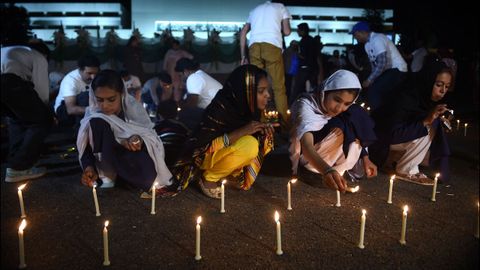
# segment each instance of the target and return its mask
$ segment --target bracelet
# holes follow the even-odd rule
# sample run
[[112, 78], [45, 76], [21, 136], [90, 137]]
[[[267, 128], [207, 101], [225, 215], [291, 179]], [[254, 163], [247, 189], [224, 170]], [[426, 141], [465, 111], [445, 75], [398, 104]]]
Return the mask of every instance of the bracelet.
[[223, 138], [224, 146], [227, 147], [230, 145], [229, 138], [227, 133], [224, 133]]
[[324, 175], [326, 175], [332, 172], [337, 172], [338, 173], [333, 167], [329, 167], [324, 173]]

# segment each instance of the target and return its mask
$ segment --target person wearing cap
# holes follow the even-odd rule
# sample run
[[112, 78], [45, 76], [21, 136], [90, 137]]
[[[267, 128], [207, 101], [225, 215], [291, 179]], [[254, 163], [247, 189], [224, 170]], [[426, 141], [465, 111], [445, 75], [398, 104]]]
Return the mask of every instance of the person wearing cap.
[[187, 96], [185, 100], [181, 104], [181, 110], [179, 114], [179, 120], [185, 123], [189, 128], [193, 129], [197, 126], [201, 119], [203, 112], [213, 99], [217, 93], [222, 88], [222, 84], [220, 83], [201, 69], [199, 63], [188, 58], [182, 58], [177, 61], [175, 68], [175, 72], [180, 72], [186, 80]]
[[[307, 170], [322, 175], [323, 184], [330, 188], [342, 192], [351, 190], [343, 176], [345, 171], [354, 180], [365, 175], [370, 178], [377, 174], [377, 166], [370, 161], [366, 147], [376, 139], [373, 129], [374, 124], [364, 109], [354, 103], [359, 95], [361, 88], [360, 82], [355, 74], [346, 70], [338, 70], [325, 80], [321, 88], [311, 93], [303, 95], [296, 100], [291, 109], [292, 113], [291, 119], [292, 127], [289, 150], [293, 175], [297, 175], [299, 165], [304, 166]], [[354, 167], [359, 168], [356, 172], [351, 171]]]
[[7, 116], [8, 124], [8, 138], [9, 148], [8, 163], [5, 180], [7, 182], [15, 182], [42, 177], [46, 172], [46, 168], [34, 166], [40, 156], [43, 143], [53, 122], [54, 116], [52, 110], [48, 107], [49, 99], [48, 59], [50, 51], [44, 43], [35, 43], [28, 46], [17, 44], [1, 44], [8, 45], [1, 48], [1, 94], [2, 116]]
[[[266, 70], [271, 77], [273, 93], [276, 108], [283, 120], [288, 121], [288, 116], [287, 112], [288, 106], [286, 92], [284, 67], [282, 53], [283, 46], [282, 41], [282, 34], [286, 36], [290, 35], [291, 31], [290, 24], [291, 15], [283, 4], [268, 1], [259, 5], [250, 12], [248, 19], [241, 31], [240, 36], [240, 43], [241, 63], [245, 65], [249, 63]], [[248, 47], [249, 60], [247, 59], [246, 42], [246, 34], [250, 32]]]
[[371, 31], [367, 22], [359, 22], [355, 24], [350, 32], [359, 43], [365, 44], [365, 50], [369, 58], [371, 64], [372, 70], [369, 76], [362, 83], [362, 88], [368, 88], [366, 94], [368, 105], [373, 111], [388, 102], [389, 97], [394, 97], [393, 93], [397, 87], [401, 84], [406, 77], [408, 69], [407, 64], [394, 44], [386, 35]]

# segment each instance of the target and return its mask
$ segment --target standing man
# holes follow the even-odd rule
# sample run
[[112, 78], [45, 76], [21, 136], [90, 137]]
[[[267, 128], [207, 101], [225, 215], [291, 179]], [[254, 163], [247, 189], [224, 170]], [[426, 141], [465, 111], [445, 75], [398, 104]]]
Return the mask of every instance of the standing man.
[[274, 94], [274, 99], [276, 107], [284, 121], [287, 122], [288, 118], [287, 112], [288, 108], [285, 83], [285, 74], [282, 54], [283, 42], [282, 34], [288, 36], [291, 32], [290, 23], [291, 15], [283, 4], [268, 1], [253, 9], [250, 13], [247, 22], [242, 29], [240, 36], [241, 64], [248, 64], [245, 47], [246, 43], [246, 35], [250, 31], [249, 48], [249, 55], [250, 63], [266, 70], [272, 79], [272, 86]]
[[48, 56], [50, 51], [44, 43], [36, 43], [29, 46], [10, 46], [1, 48], [1, 93], [2, 115], [8, 116], [9, 147], [8, 166], [6, 170], [5, 182], [16, 182], [40, 177], [46, 173], [46, 168], [34, 166], [39, 158], [44, 141], [53, 122], [53, 114], [48, 106], [49, 99]]
[[351, 33], [358, 42], [365, 44], [365, 50], [371, 63], [372, 71], [366, 80], [362, 81], [362, 87], [368, 89], [366, 94], [368, 105], [374, 110], [387, 103], [388, 99], [394, 96], [393, 93], [397, 87], [401, 84], [406, 77], [408, 69], [406, 63], [392, 41], [386, 36], [380, 33], [372, 32], [366, 22], [359, 22], [353, 26]]

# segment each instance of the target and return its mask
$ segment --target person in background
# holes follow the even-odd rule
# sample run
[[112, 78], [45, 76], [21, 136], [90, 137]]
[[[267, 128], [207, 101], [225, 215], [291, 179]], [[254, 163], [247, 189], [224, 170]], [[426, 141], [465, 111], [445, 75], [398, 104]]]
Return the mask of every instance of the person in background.
[[[283, 53], [284, 62], [285, 66], [285, 75], [286, 93], [289, 98], [291, 93], [294, 86], [294, 76], [298, 73], [299, 65], [298, 51], [299, 49], [298, 45], [298, 41], [292, 39], [289, 46]], [[290, 104], [293, 102], [289, 99], [288, 102]]]
[[375, 129], [378, 139], [369, 149], [373, 160], [380, 166], [385, 165], [386, 170], [395, 172], [396, 178], [421, 185], [433, 185], [433, 179], [420, 172], [419, 164], [429, 165], [436, 172], [440, 172], [439, 180], [445, 183], [449, 182], [449, 171], [448, 158], [450, 152], [445, 132], [450, 124], [448, 119], [441, 116], [450, 109], [442, 101], [450, 86], [453, 78], [452, 70], [440, 61], [436, 61], [431, 64], [426, 64], [422, 70], [414, 77], [414, 81], [399, 95], [390, 104], [372, 114], [376, 124]]
[[78, 68], [68, 73], [63, 79], [60, 85], [60, 89], [55, 101], [54, 108], [60, 126], [73, 126], [79, 123], [85, 112], [85, 109], [88, 105], [88, 95], [91, 82], [99, 71], [100, 62], [98, 58], [92, 55], [84, 55], [78, 61]]
[[136, 35], [132, 35], [128, 41], [124, 51], [124, 65], [125, 69], [129, 71], [133, 75], [137, 76], [141, 82], [145, 82], [145, 73], [143, 68], [142, 59], [142, 53], [140, 45], [141, 39]]
[[180, 48], [180, 42], [174, 38], [171, 42], [171, 47], [165, 55], [163, 65], [163, 70], [167, 72], [171, 76], [172, 80], [172, 84], [174, 93], [174, 100], [179, 103], [182, 98], [184, 93], [184, 85], [180, 73], [176, 72], [175, 69], [176, 64], [179, 59], [184, 58], [193, 59], [193, 55], [186, 51]]
[[289, 150], [293, 175], [297, 175], [299, 165], [303, 166], [310, 171], [322, 175], [322, 180], [325, 186], [334, 190], [351, 191], [344, 177], [344, 173], [353, 169], [356, 164], [361, 164], [362, 174], [369, 178], [377, 175], [377, 166], [370, 161], [366, 148], [376, 139], [373, 129], [374, 124], [366, 112], [359, 106], [353, 103], [358, 98], [361, 86], [356, 74], [346, 70], [338, 70], [325, 80], [321, 88], [311, 93], [300, 96], [292, 106], [292, 127]]
[[410, 66], [410, 71], [414, 73], [418, 72], [422, 69], [425, 58], [428, 54], [428, 52], [424, 45], [424, 44], [423, 40], [419, 39], [416, 43], [415, 50], [409, 55], [408, 59], [412, 60], [411, 61]]
[[[282, 41], [283, 39], [282, 34], [287, 37], [291, 32], [290, 23], [291, 15], [283, 4], [268, 1], [257, 6], [250, 12], [249, 17], [240, 34], [240, 44], [241, 64], [245, 64], [249, 63], [267, 71], [272, 80], [272, 85], [275, 104], [277, 110], [283, 122], [284, 128], [287, 128], [288, 116], [287, 112], [288, 108], [288, 102], [286, 94], [285, 81], [285, 74], [282, 53], [283, 46]], [[246, 35], [250, 31], [250, 37], [248, 47], [249, 60], [247, 59], [246, 40]]]
[[359, 22], [355, 24], [350, 32], [359, 43], [364, 43], [366, 52], [370, 60], [372, 69], [370, 75], [362, 83], [363, 89], [368, 88], [366, 94], [368, 106], [370, 106], [373, 111], [380, 107], [388, 102], [390, 98], [395, 96], [395, 92], [405, 79], [408, 71], [407, 65], [400, 53], [391, 40], [385, 35], [380, 33], [372, 32], [367, 22]]
[[[142, 91], [142, 102], [145, 103], [149, 112], [156, 112], [160, 105], [164, 102], [168, 101], [173, 100], [172, 80], [170, 75], [164, 71], [162, 71], [156, 76], [148, 80], [144, 85]], [[177, 105], [174, 109], [176, 110]]]
[[36, 167], [35, 164], [39, 159], [44, 141], [53, 122], [54, 116], [51, 110], [48, 106], [49, 100], [48, 59], [50, 51], [44, 43], [34, 43], [27, 46], [16, 45], [1, 47], [1, 108], [2, 116], [7, 116], [8, 124], [9, 150], [5, 182], [16, 182], [41, 177], [47, 172], [45, 167]]
[[140, 102], [141, 100], [141, 92], [142, 86], [139, 77], [132, 75], [126, 70], [122, 70], [120, 73], [120, 77], [121, 76], [126, 88], [128, 93], [133, 96], [136, 100]]

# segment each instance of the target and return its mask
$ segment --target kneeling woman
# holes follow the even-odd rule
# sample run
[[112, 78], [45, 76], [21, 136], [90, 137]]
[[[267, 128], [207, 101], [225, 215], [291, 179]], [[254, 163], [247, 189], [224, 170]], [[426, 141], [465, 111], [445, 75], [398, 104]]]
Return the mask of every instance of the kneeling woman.
[[358, 78], [352, 72], [345, 70], [338, 70], [329, 77], [318, 90], [310, 94], [305, 94], [297, 99], [292, 108], [292, 124], [293, 128], [291, 132], [290, 158], [292, 162], [292, 172], [296, 176], [299, 164], [311, 171], [323, 175], [323, 183], [329, 188], [342, 191], [348, 190], [348, 186], [343, 176], [344, 172], [352, 169], [360, 159], [367, 177], [374, 177], [377, 172], [376, 166], [370, 161], [365, 147], [375, 140], [373, 129], [373, 122], [365, 111], [359, 106], [353, 103], [358, 97], [361, 87]]
[[77, 139], [77, 146], [79, 153], [79, 157], [83, 171], [82, 180], [83, 185], [91, 186], [100, 179], [101, 187], [112, 187], [115, 179], [119, 178], [137, 187], [146, 191], [150, 190], [155, 180], [159, 188], [171, 184], [172, 175], [166, 166], [164, 160], [164, 150], [163, 145], [153, 129], [154, 124], [150, 120], [145, 109], [131, 96], [127, 92], [120, 76], [113, 70], [103, 70], [96, 76], [91, 85], [89, 105], [82, 120]]
[[266, 72], [252, 65], [243, 65], [234, 70], [227, 80], [223, 88], [217, 94], [205, 111], [200, 125], [188, 141], [180, 158], [176, 163], [173, 171], [179, 182], [179, 190], [186, 188], [189, 182], [198, 179], [201, 189], [205, 195], [216, 199], [220, 198], [219, 182], [227, 177], [236, 181], [238, 187], [245, 190], [249, 189], [255, 180], [260, 169], [263, 158], [273, 147], [273, 129], [272, 125], [259, 122], [261, 113], [265, 108], [270, 97], [269, 92], [269, 84]]
[[448, 119], [439, 117], [448, 110], [447, 105], [441, 102], [452, 82], [452, 71], [440, 60], [425, 66], [414, 81], [410, 89], [406, 89], [394, 104], [381, 108], [373, 115], [376, 125], [375, 129], [379, 140], [372, 145], [371, 152], [372, 159], [380, 165], [385, 164], [387, 170], [395, 170], [396, 178], [422, 185], [433, 185], [433, 180], [419, 171], [419, 165], [423, 163], [430, 166], [436, 172], [440, 172], [440, 180], [445, 183], [449, 183], [448, 157], [450, 153], [444, 130], [440, 121], [447, 121], [449, 126]]

